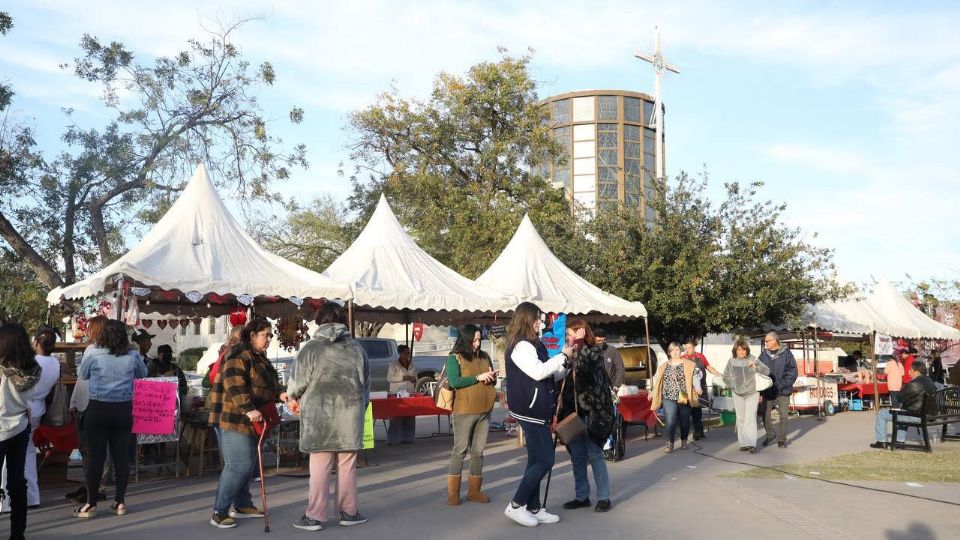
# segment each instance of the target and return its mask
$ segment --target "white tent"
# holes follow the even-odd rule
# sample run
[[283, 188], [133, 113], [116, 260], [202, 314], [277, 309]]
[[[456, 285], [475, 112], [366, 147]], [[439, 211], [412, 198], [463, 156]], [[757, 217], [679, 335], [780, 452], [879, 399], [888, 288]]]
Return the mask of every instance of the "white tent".
[[536, 230], [528, 216], [524, 216], [515, 234], [504, 250], [489, 268], [476, 281], [507, 294], [516, 295], [520, 300], [533, 302], [543, 311], [585, 316], [593, 320], [610, 320], [646, 317], [647, 311], [641, 302], [630, 302], [606, 292], [590, 283], [568, 268], [552, 253]]
[[863, 317], [859, 310], [862, 306], [861, 301], [855, 300], [846, 300], [842, 301], [830, 301], [807, 306], [801, 317], [801, 325], [807, 327], [813, 327], [831, 332], [855, 334], [868, 334], [872, 332], [876, 323], [873, 319]]
[[866, 300], [866, 304], [881, 317], [883, 322], [875, 327], [875, 331], [897, 337], [916, 339], [921, 338], [955, 340], [960, 339], [960, 330], [951, 327], [938, 322], [924, 314], [906, 299], [902, 295], [887, 279], [881, 278], [873, 292]]
[[519, 302], [514, 296], [484, 287], [448, 268], [421, 249], [401, 226], [382, 194], [375, 211], [362, 232], [349, 248], [322, 273], [332, 282], [349, 284], [358, 319], [385, 322], [417, 322], [436, 323], [488, 317], [512, 311]]
[[[189, 293], [227, 295], [275, 298], [346, 298], [350, 290], [344, 285], [338, 285], [318, 273], [299, 266], [260, 247], [245, 231], [223, 204], [207, 174], [204, 165], [200, 164], [176, 202], [138, 245], [107, 267], [79, 282], [52, 290], [46, 299], [51, 304], [93, 296], [112, 288], [120, 277], [132, 281], [133, 286]], [[154, 301], [150, 307], [141, 303], [141, 310], [162, 312], [175, 309], [172, 305]]]

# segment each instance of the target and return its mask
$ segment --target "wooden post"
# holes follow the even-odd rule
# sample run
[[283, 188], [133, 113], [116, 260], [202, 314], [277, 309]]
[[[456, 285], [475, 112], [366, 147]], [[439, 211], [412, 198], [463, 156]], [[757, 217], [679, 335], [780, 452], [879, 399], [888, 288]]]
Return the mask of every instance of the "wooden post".
[[347, 300], [348, 316], [348, 326], [350, 333], [352, 337], [356, 337], [356, 334], [354, 326], [353, 301], [352, 298]]
[[879, 360], [879, 356], [876, 349], [876, 330], [873, 333], [873, 341], [872, 346], [874, 360], [872, 369], [873, 373], [874, 392], [873, 401], [873, 409], [878, 412], [879, 410], [879, 387], [877, 377], [877, 368]]

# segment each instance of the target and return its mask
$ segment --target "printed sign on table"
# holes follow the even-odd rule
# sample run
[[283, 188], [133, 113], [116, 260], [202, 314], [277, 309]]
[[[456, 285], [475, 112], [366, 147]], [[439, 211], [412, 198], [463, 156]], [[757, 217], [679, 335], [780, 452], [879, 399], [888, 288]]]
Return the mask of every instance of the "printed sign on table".
[[365, 413], [363, 439], [363, 449], [370, 449], [374, 448], [374, 423], [372, 402], [371, 404], [369, 401]]
[[176, 426], [176, 421], [179, 405], [177, 377], [157, 377], [134, 380], [133, 406], [133, 432], [138, 434], [138, 441], [142, 444], [177, 440], [178, 436]]
[[894, 350], [892, 337], [888, 335], [877, 333], [874, 346], [874, 354], [881, 355], [893, 355]]

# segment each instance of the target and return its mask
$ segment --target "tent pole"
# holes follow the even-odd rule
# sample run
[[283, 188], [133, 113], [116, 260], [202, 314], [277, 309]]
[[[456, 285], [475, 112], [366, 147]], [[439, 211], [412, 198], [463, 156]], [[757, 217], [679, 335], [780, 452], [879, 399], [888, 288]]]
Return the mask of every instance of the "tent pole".
[[824, 415], [823, 407], [824, 403], [824, 389], [818, 363], [818, 352], [817, 327], [813, 326], [813, 348], [814, 370], [816, 378], [816, 382], [818, 391], [818, 420], [822, 422]]
[[874, 358], [873, 365], [873, 382], [874, 384], [873, 409], [878, 412], [879, 410], [879, 393], [877, 375], [877, 367], [879, 360], [879, 355], [877, 354], [876, 343], [876, 330], [873, 333], [873, 354]]
[[[648, 318], [644, 316], [644, 321], [646, 344], [646, 348], [648, 356], [647, 369], [647, 379], [649, 380], [651, 377], [652, 370], [654, 363], [655, 355], [652, 350], [650, 346], [650, 336], [648, 322]], [[648, 390], [652, 391], [652, 387]]]
[[352, 337], [356, 336], [354, 325], [354, 321], [353, 304], [352, 298], [347, 300], [348, 316], [348, 325]]

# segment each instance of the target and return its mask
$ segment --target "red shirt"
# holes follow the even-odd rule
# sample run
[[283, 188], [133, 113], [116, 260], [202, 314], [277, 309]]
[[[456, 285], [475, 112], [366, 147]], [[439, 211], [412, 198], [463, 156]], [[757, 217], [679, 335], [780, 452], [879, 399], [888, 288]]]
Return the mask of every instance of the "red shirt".
[[915, 359], [915, 355], [905, 355], [902, 362], [904, 371], [903, 378], [903, 383], [905, 384], [911, 381], [910, 370], [912, 364]]
[[693, 360], [697, 359], [701, 360], [703, 364], [705, 369], [710, 367], [710, 365], [706, 358], [703, 354], [698, 352], [694, 352], [694, 353], [690, 355], [686, 355], [685, 358]]

